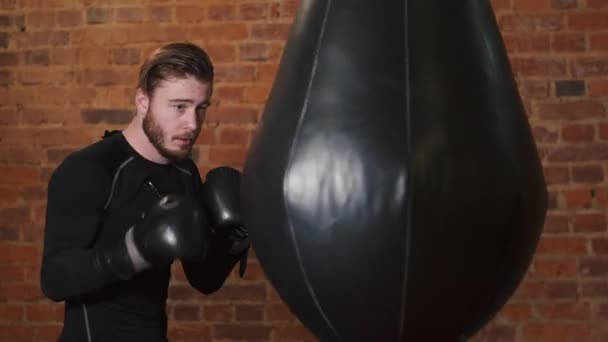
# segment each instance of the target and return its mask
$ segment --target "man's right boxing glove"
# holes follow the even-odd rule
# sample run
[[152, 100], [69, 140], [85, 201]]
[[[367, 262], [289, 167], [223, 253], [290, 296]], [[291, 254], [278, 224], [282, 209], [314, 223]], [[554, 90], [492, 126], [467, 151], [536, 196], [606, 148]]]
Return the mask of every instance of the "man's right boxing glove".
[[99, 250], [97, 256], [98, 265], [109, 270], [121, 279], [129, 279], [136, 273], [151, 267], [168, 265], [175, 259], [202, 261], [207, 253], [208, 243], [209, 226], [203, 211], [193, 199], [176, 195], [168, 195], [163, 197], [151, 208], [146, 212], [141, 221], [129, 229], [122, 240], [113, 247]]

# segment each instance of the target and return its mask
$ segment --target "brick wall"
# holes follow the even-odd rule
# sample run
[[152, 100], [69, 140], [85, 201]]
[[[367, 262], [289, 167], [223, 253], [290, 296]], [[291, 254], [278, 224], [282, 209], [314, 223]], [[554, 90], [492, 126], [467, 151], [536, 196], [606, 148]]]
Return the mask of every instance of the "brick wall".
[[[218, 72], [213, 104], [196, 149], [197, 161], [203, 172], [216, 165], [225, 164], [241, 167], [252, 135], [275, 76], [277, 65], [296, 7], [295, 0], [105, 0], [0, 0], [0, 341], [55, 341], [62, 322], [62, 307], [42, 297], [38, 281], [47, 182], [51, 171], [68, 153], [98, 139], [105, 129], [120, 129], [131, 119], [133, 90], [138, 66], [149, 52], [164, 42], [188, 40], [201, 44], [210, 52]], [[606, 218], [608, 184], [605, 178], [608, 155], [608, 122], [605, 115], [608, 91], [608, 0], [493, 0], [496, 12], [541, 154], [550, 193], [550, 209], [542, 240], [529, 273], [519, 290], [492, 323], [476, 336], [475, 341], [583, 342], [608, 340], [608, 241]], [[245, 280], [232, 276], [224, 288], [214, 296], [204, 297], [189, 288], [179, 267], [175, 268], [168, 309], [171, 341], [296, 341], [315, 340], [290, 314], [264, 277], [259, 265], [252, 259]]]

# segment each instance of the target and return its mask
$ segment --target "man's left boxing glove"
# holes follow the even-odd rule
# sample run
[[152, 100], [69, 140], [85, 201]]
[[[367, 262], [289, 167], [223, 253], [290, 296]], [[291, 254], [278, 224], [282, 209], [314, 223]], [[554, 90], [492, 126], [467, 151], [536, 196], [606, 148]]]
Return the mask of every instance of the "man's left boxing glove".
[[123, 239], [110, 248], [98, 249], [97, 258], [99, 266], [108, 269], [121, 279], [129, 279], [135, 274], [150, 267], [163, 266], [169, 265], [174, 259], [203, 261], [208, 249], [209, 227], [204, 213], [197, 202], [190, 198], [176, 195], [168, 195], [163, 197], [145, 213], [142, 219], [127, 231]]
[[202, 200], [208, 215], [210, 225], [214, 230], [218, 238], [229, 240], [231, 244], [230, 249], [230, 254], [241, 257], [240, 273], [242, 278], [246, 267], [247, 255], [250, 244], [248, 233], [241, 216], [240, 203], [240, 184], [241, 174], [238, 170], [228, 167], [219, 167], [211, 170], [207, 173], [203, 189]]

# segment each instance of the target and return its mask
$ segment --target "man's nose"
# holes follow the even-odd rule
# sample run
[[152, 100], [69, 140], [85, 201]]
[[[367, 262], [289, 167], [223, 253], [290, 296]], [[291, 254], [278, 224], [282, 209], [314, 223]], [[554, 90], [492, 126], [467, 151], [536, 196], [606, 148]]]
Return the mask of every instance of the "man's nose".
[[192, 110], [188, 110], [186, 114], [184, 115], [185, 125], [188, 129], [192, 130], [196, 130], [200, 124], [200, 123], [198, 119], [197, 114], [195, 109], [190, 109]]

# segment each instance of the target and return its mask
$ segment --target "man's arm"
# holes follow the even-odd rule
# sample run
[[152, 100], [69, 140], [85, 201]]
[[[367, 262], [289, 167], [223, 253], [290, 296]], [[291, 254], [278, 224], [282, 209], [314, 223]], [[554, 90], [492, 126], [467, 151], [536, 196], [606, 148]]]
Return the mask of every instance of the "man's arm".
[[189, 283], [195, 288], [204, 293], [208, 294], [218, 290], [223, 284], [237, 262], [241, 261], [242, 272], [244, 271], [249, 245], [246, 231], [242, 225], [238, 198], [240, 182], [240, 173], [236, 170], [226, 167], [222, 167], [210, 171], [207, 175], [205, 185], [199, 184], [200, 201], [208, 215], [209, 223], [213, 230], [207, 255], [203, 262], [195, 262], [183, 261], [182, 265]]
[[109, 175], [91, 161], [72, 158], [68, 158], [56, 169], [49, 182], [46, 221], [44, 236], [44, 248], [41, 272], [41, 287], [44, 294], [54, 301], [60, 301], [85, 295], [119, 279], [99, 262], [98, 253], [92, 247], [102, 220], [105, 202], [110, 186]]

